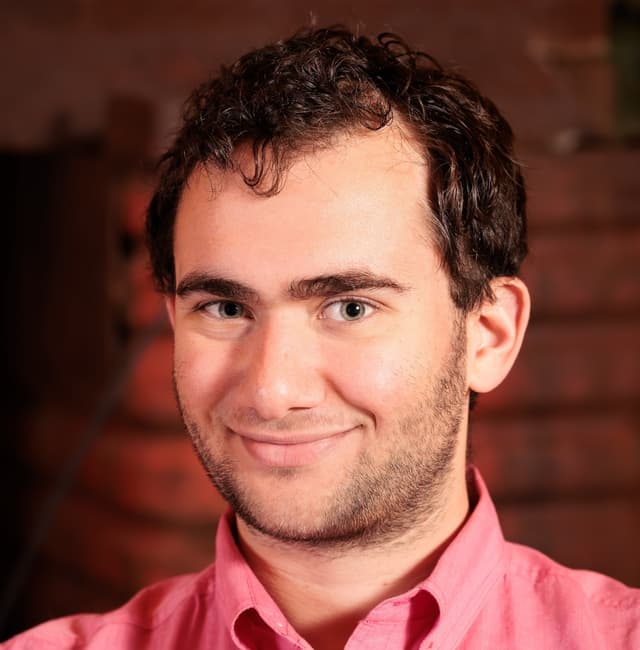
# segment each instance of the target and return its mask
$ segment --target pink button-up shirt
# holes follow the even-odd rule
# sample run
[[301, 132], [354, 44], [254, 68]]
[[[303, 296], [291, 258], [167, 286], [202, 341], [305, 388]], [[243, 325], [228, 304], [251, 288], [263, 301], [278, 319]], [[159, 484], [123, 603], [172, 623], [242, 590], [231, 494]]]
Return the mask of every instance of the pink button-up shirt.
[[[430, 577], [406, 593], [379, 603], [357, 626], [345, 647], [352, 650], [438, 649], [582, 649], [640, 649], [640, 592], [599, 574], [562, 567], [534, 550], [504, 541], [493, 504], [481, 478], [476, 474], [478, 500], [466, 523], [442, 555]], [[2, 645], [6, 650], [49, 649], [131, 650], [162, 649], [209, 650], [310, 648], [309, 644], [296, 633], [244, 560], [231, 535], [232, 514], [220, 521], [216, 543], [216, 563], [199, 574], [169, 579], [144, 589], [120, 609], [103, 615], [79, 615], [48, 622], [18, 636]]]

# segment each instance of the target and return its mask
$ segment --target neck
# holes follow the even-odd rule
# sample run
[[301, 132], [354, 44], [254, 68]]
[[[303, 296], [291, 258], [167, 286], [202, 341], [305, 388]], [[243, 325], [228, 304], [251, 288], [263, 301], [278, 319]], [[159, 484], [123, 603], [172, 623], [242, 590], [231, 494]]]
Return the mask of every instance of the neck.
[[410, 531], [376, 546], [372, 544], [364, 548], [311, 546], [275, 540], [251, 528], [243, 520], [237, 519], [239, 545], [248, 563], [293, 627], [317, 650], [343, 648], [359, 621], [380, 602], [405, 592], [427, 578], [444, 549], [465, 520], [469, 507], [465, 482], [463, 477], [447, 496], [446, 507], [416, 522]]

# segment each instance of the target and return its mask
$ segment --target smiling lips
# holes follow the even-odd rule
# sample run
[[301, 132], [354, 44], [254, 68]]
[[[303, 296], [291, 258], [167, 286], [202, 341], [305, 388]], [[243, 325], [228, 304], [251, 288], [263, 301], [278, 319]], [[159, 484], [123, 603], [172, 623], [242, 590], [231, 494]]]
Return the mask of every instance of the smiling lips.
[[353, 427], [349, 429], [313, 435], [299, 435], [267, 436], [244, 433], [231, 432], [238, 435], [245, 448], [252, 458], [262, 464], [273, 467], [292, 468], [311, 464], [319, 460], [336, 446], [348, 433], [357, 427]]

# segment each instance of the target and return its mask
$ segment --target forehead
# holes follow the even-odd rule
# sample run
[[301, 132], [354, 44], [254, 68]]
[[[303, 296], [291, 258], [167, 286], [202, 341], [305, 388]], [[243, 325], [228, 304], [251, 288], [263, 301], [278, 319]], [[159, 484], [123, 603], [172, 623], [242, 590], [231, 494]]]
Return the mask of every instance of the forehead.
[[[417, 262], [424, 265], [427, 252], [433, 253], [429, 226], [431, 219], [427, 198], [427, 166], [416, 146], [399, 128], [392, 126], [376, 131], [343, 136], [335, 139], [330, 146], [298, 156], [287, 170], [281, 191], [272, 197], [260, 196], [245, 184], [240, 173], [199, 168], [190, 178], [179, 205], [174, 234], [174, 247], [177, 279], [195, 267], [206, 270], [213, 265], [219, 272], [219, 265], [235, 266], [241, 259], [248, 274], [252, 263], [257, 267], [268, 262], [285, 266], [292, 272], [299, 266], [297, 275], [321, 273], [352, 267], [375, 264], [401, 268]], [[239, 153], [239, 165], [248, 164], [245, 151]]]

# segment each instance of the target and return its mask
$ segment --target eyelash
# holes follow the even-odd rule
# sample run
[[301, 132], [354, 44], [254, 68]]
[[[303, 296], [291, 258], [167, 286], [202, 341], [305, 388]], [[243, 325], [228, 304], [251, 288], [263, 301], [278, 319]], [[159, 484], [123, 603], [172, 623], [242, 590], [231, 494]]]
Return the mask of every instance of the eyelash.
[[[345, 305], [352, 302], [361, 304], [375, 312], [381, 309], [377, 304], [369, 300], [353, 296], [343, 296], [332, 300], [321, 308], [321, 314], [334, 305]], [[253, 318], [251, 312], [243, 303], [232, 300], [219, 299], [217, 300], [211, 300], [196, 306], [193, 311], [200, 312], [206, 312], [207, 308], [217, 304], [232, 303], [239, 305], [245, 312], [243, 317]], [[368, 314], [360, 318], [355, 319], [352, 321], [345, 320], [342, 322], [356, 322], [368, 318]], [[328, 318], [326, 316], [322, 316], [323, 320]], [[235, 320], [232, 317], [227, 320]], [[222, 318], [220, 320], [226, 320]]]

